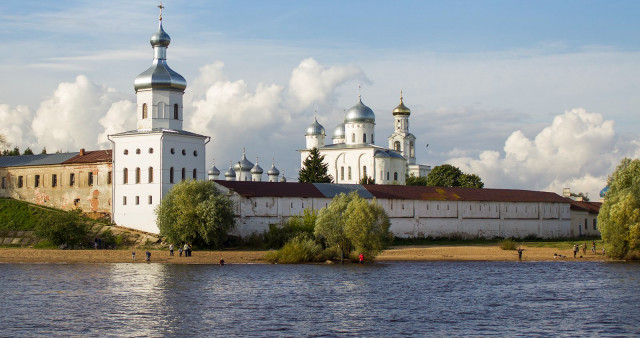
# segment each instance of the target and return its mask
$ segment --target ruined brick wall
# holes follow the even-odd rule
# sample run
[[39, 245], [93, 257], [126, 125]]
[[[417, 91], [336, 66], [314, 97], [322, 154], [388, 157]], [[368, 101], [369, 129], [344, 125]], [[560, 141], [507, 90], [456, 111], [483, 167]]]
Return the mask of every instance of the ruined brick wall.
[[82, 163], [0, 168], [0, 176], [4, 184], [0, 189], [0, 197], [6, 197], [65, 210], [72, 210], [78, 208], [91, 216], [97, 217], [110, 216], [111, 212], [112, 184], [111, 185], [112, 164], [104, 162], [96, 163]]

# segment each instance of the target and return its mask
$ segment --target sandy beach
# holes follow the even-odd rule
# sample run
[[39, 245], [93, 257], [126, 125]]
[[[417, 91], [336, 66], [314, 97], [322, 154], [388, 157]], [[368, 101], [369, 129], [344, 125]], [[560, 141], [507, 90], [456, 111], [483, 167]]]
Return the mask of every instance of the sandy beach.
[[[518, 261], [518, 256], [516, 251], [501, 250], [497, 245], [465, 245], [455, 246], [434, 245], [428, 246], [393, 247], [384, 251], [376, 257], [376, 261]], [[56, 250], [21, 248], [0, 248], [0, 263], [111, 263], [132, 262], [131, 250]], [[174, 256], [169, 256], [168, 250], [151, 250], [151, 262], [175, 264], [217, 264], [221, 257], [229, 264], [236, 264], [241, 263], [248, 264], [255, 263], [262, 264], [267, 263], [264, 259], [266, 251], [194, 251], [192, 257], [179, 257], [176, 251]], [[575, 260], [571, 250], [560, 250], [553, 248], [546, 248], [528, 247], [524, 245], [523, 261], [604, 261], [608, 259], [600, 254], [593, 254], [588, 251], [581, 259], [581, 252]], [[146, 250], [136, 249], [136, 263], [146, 263], [144, 259]], [[554, 259], [554, 252], [567, 257], [562, 259]]]

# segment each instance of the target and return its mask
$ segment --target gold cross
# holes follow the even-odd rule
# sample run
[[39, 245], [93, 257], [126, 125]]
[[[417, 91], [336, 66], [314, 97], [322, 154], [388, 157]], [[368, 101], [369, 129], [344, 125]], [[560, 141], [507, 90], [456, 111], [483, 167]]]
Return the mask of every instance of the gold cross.
[[162, 4], [161, 0], [160, 2], [160, 4], [161, 5], [157, 6], [160, 10], [159, 21], [162, 21], [162, 12], [163, 8], [165, 8]]

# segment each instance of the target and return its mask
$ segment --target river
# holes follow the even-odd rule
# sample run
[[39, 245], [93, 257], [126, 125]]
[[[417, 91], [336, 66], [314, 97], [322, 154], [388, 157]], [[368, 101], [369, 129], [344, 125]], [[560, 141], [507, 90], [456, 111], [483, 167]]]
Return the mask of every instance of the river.
[[601, 262], [386, 262], [367, 265], [182, 265], [152, 263], [146, 264], [0, 264], [0, 336], [250, 336], [490, 336], [640, 336], [640, 264]]

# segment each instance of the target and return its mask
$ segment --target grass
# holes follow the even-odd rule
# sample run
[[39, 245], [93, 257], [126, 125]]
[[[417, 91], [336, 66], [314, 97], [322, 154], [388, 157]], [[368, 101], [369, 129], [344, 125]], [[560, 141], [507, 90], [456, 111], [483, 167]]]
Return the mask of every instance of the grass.
[[60, 212], [58, 210], [12, 199], [4, 198], [0, 198], [0, 230], [10, 231], [15, 230], [34, 230], [37, 223], [48, 214], [52, 212]]
[[[591, 250], [591, 242], [595, 240], [597, 248], [602, 248], [603, 241], [598, 237], [589, 237], [567, 238], [549, 239], [531, 238], [521, 239], [513, 238], [507, 239], [501, 238], [487, 239], [479, 238], [469, 239], [455, 238], [401, 238], [395, 237], [392, 246], [422, 246], [445, 245], [500, 245], [503, 241], [512, 240], [515, 246], [524, 245], [531, 247], [542, 247], [562, 249], [572, 249], [574, 244], [581, 244], [587, 243], [587, 250]], [[515, 248], [509, 250], [515, 250]]]

